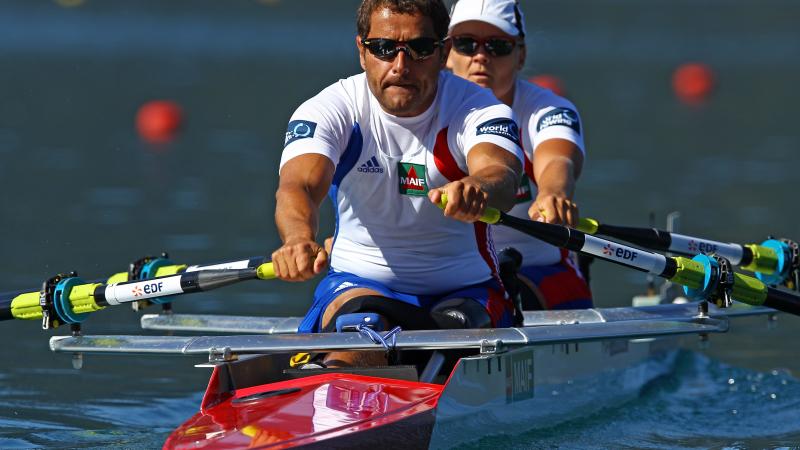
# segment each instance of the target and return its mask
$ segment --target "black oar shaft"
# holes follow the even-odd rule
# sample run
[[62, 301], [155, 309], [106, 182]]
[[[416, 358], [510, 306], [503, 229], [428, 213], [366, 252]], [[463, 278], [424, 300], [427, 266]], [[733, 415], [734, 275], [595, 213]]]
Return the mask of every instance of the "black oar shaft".
[[673, 260], [652, 252], [637, 249], [589, 235], [581, 231], [563, 226], [528, 220], [515, 217], [505, 213], [499, 213], [499, 219], [496, 223], [510, 227], [558, 247], [578, 252], [590, 254], [601, 259], [641, 271], [669, 278], [675, 275], [677, 266]]
[[785, 312], [796, 315], [800, 315], [800, 302], [797, 295], [793, 293], [774, 288], [768, 288], [767, 297], [763, 304], [765, 306], [770, 307]]
[[672, 241], [670, 233], [653, 228], [640, 228], [599, 224], [597, 234], [616, 237], [637, 245], [655, 250], [664, 251], [668, 251], [671, 245]]
[[583, 248], [585, 241], [585, 234], [580, 231], [561, 226], [553, 225], [519, 218], [501, 212], [498, 224], [505, 225], [528, 234], [557, 247], [575, 251], [579, 251]]
[[0, 301], [0, 321], [10, 320], [14, 319], [11, 310], [11, 303], [14, 298], [2, 298]]

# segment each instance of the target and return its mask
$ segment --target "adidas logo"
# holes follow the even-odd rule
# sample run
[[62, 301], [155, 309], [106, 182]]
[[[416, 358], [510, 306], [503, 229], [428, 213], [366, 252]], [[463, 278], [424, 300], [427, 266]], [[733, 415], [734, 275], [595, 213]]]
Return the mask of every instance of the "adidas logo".
[[357, 168], [358, 171], [364, 173], [384, 173], [384, 168], [380, 166], [379, 162], [375, 156], [374, 156], [363, 164]]

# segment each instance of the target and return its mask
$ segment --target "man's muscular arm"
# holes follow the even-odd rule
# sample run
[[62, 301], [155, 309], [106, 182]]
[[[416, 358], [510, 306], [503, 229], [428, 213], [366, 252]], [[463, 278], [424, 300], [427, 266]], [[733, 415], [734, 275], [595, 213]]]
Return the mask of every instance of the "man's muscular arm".
[[319, 154], [304, 154], [289, 160], [281, 170], [279, 186], [276, 195], [276, 207], [275, 220], [283, 245], [271, 254], [277, 277], [289, 281], [303, 281], [311, 278], [322, 271], [328, 263], [328, 253], [315, 240], [319, 225], [319, 207], [331, 184], [335, 168], [329, 158]]
[[445, 215], [461, 221], [470, 222], [478, 221], [488, 205], [506, 212], [512, 208], [515, 202], [515, 194], [519, 181], [522, 168], [520, 161], [515, 155], [494, 144], [484, 142], [477, 145], [470, 150], [467, 159], [469, 175], [460, 180], [454, 181], [438, 189], [430, 191], [429, 198], [435, 203], [440, 203], [442, 193], [448, 195], [448, 203], [444, 211]]

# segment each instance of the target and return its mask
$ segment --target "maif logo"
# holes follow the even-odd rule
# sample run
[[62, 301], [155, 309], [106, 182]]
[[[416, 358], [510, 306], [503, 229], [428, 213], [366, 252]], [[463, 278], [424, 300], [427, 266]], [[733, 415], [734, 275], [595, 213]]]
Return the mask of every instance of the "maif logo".
[[404, 195], [421, 196], [427, 195], [428, 189], [425, 177], [425, 166], [420, 164], [406, 163], [401, 163], [398, 163], [399, 189], [400, 193]]
[[520, 184], [515, 195], [515, 199], [517, 204], [526, 202], [532, 200], [532, 192], [529, 179], [527, 175], [523, 174], [521, 178]]

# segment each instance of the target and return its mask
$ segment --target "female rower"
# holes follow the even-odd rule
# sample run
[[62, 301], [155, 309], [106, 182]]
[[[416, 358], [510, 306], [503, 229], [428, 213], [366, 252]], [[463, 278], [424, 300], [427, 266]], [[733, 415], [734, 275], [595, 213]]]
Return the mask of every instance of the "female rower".
[[[452, 8], [449, 35], [453, 45], [446, 65], [455, 74], [492, 90], [497, 98], [512, 108], [520, 127], [525, 158], [525, 170], [517, 195], [517, 203], [509, 214], [545, 222], [576, 226], [578, 219], [578, 209], [573, 199], [576, 180], [581, 171], [584, 158], [583, 131], [576, 108], [570, 101], [520, 78], [519, 73], [524, 66], [526, 57], [524, 17], [516, 0], [459, 0]], [[522, 254], [522, 265], [517, 272], [518, 281], [515, 286], [507, 286], [512, 295], [520, 294], [523, 309], [572, 309], [593, 307], [591, 293], [572, 253], [560, 249], [506, 227], [494, 227], [493, 232], [496, 248], [514, 247]]]

